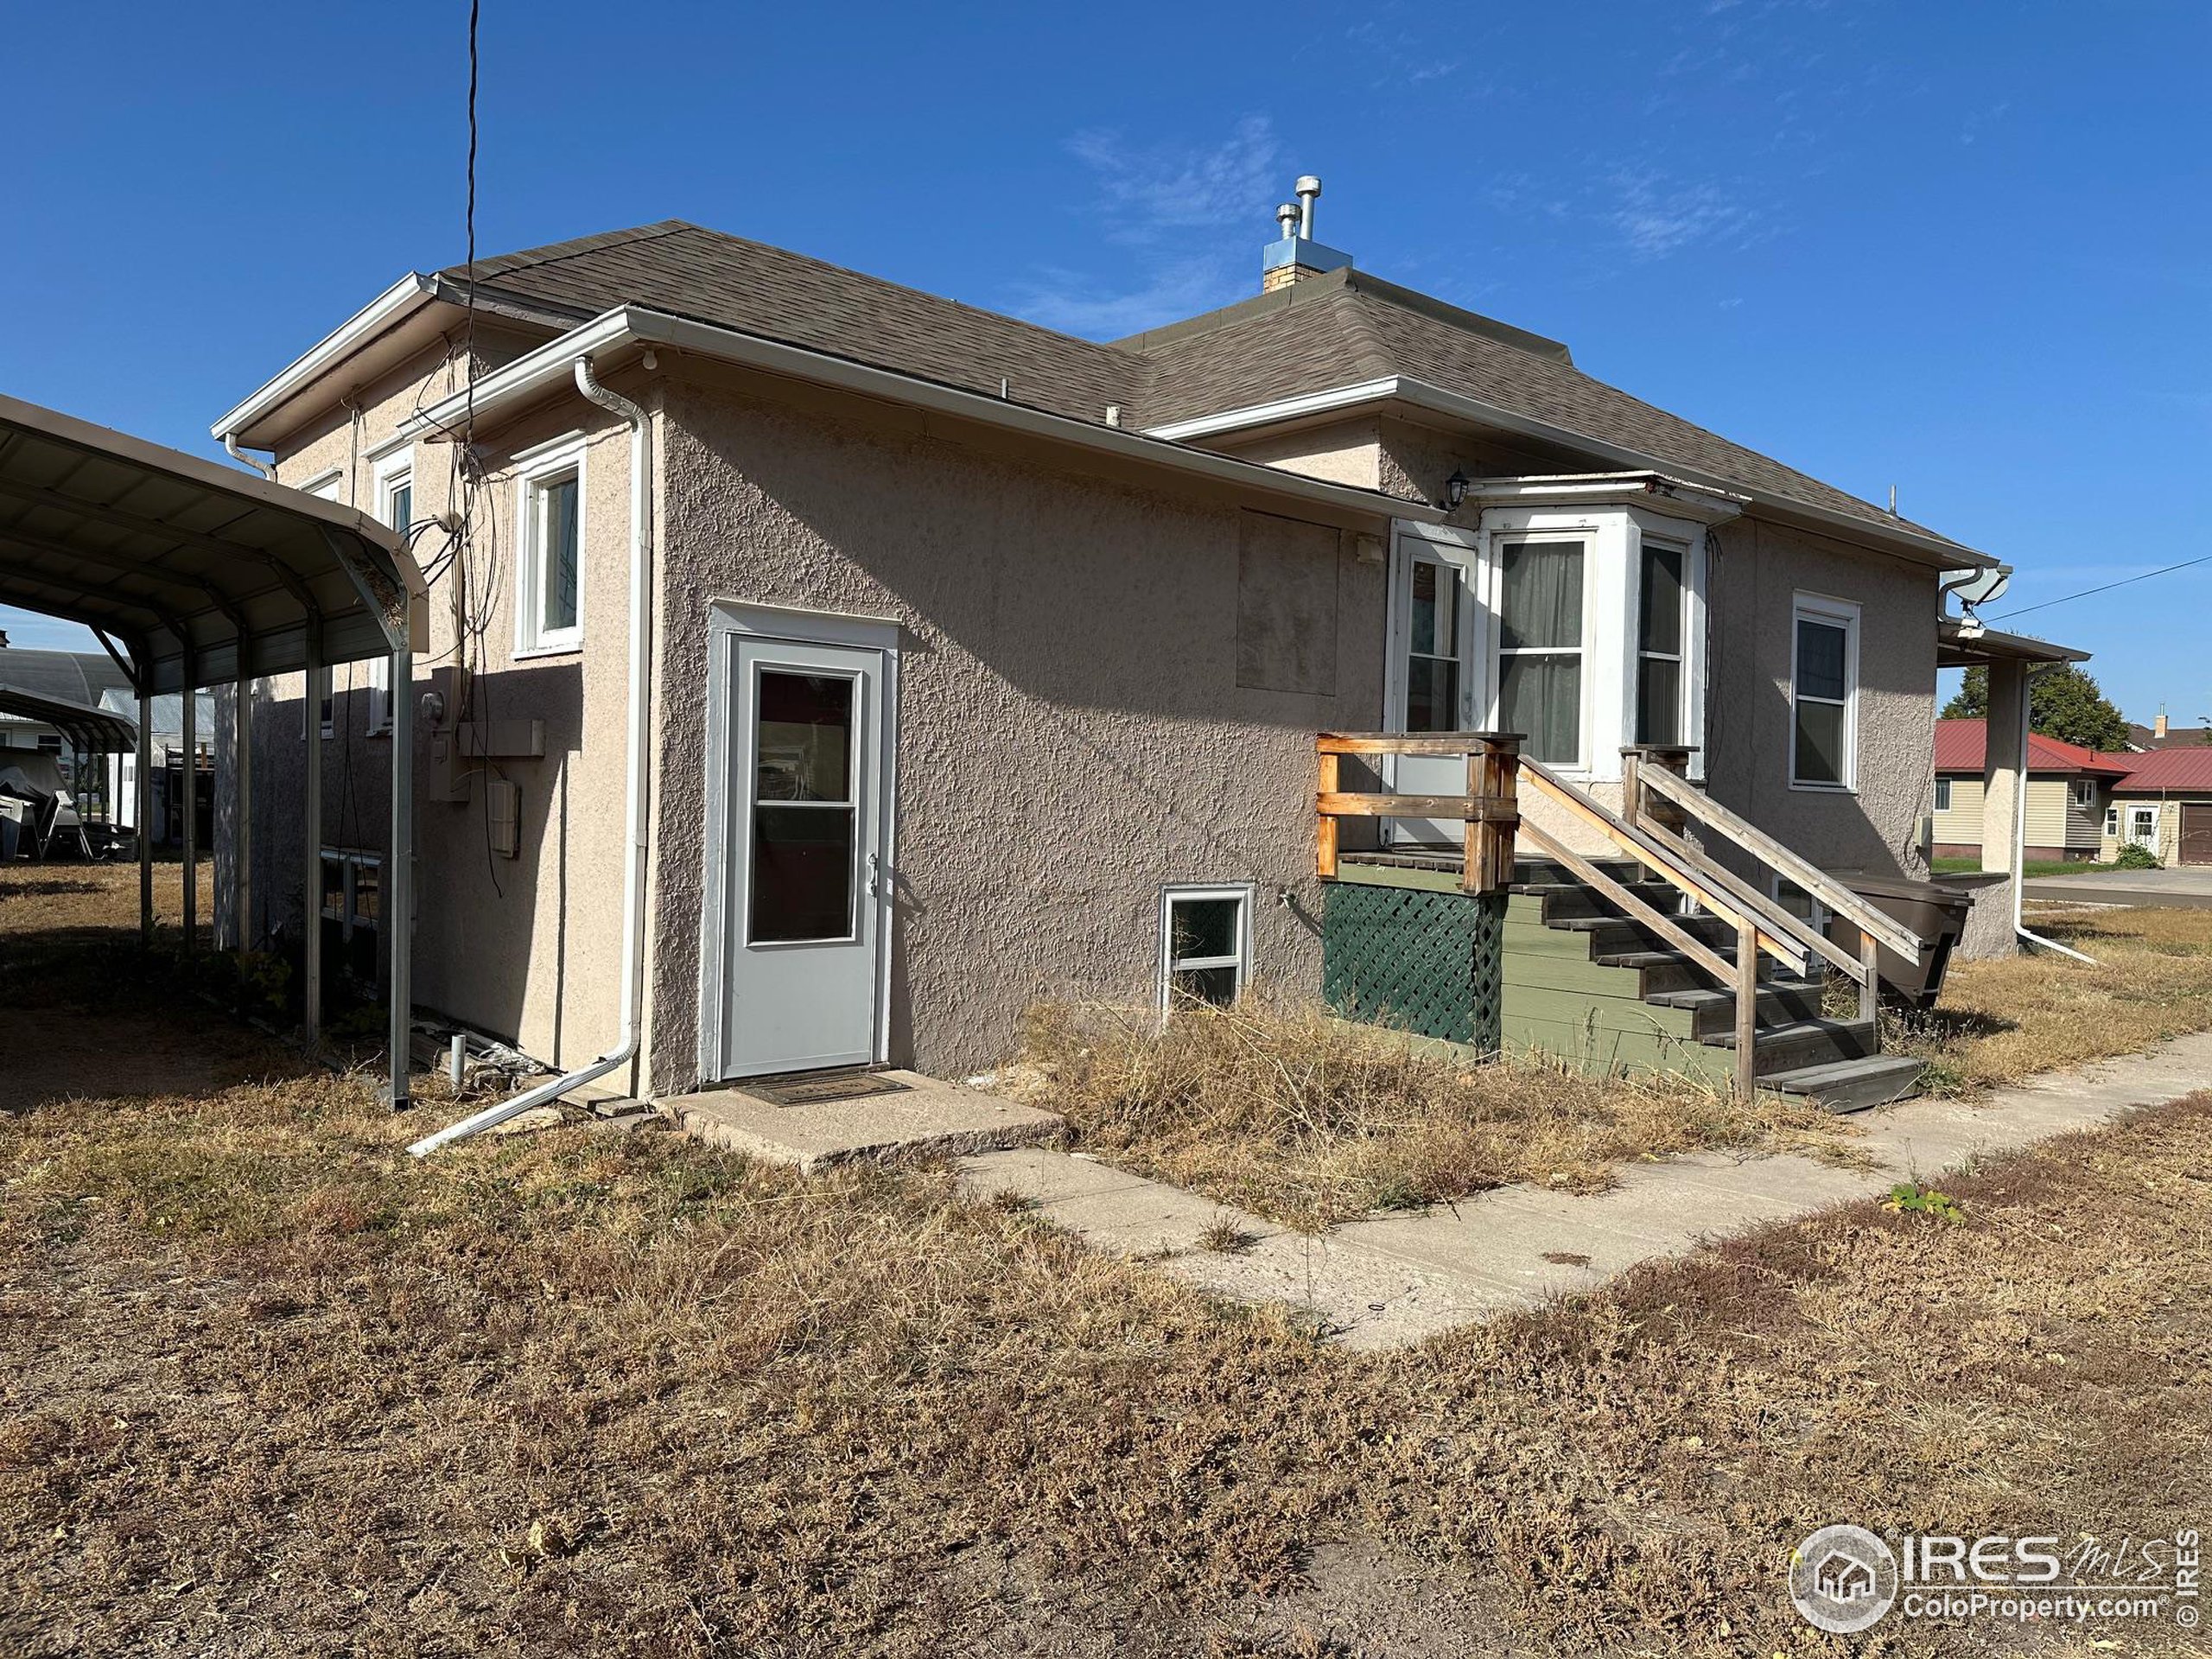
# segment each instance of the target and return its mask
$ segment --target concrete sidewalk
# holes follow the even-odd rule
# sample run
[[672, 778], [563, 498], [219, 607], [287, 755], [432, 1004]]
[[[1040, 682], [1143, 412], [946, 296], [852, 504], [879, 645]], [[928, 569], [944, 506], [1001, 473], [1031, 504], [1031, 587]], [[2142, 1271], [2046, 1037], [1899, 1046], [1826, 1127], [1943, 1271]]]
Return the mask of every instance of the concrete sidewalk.
[[[1878, 1161], [1876, 1169], [1840, 1169], [1801, 1157], [1701, 1154], [1625, 1168], [1616, 1189], [1587, 1198], [1513, 1185], [1418, 1214], [1375, 1216], [1309, 1238], [1171, 1185], [1128, 1174], [1084, 1155], [1033, 1147], [966, 1157], [958, 1166], [963, 1185], [980, 1198], [1013, 1192], [1095, 1247], [1124, 1255], [1158, 1256], [1165, 1268], [1213, 1292], [1245, 1300], [1283, 1301], [1309, 1311], [1332, 1335], [1357, 1349], [1391, 1348], [1556, 1294], [1588, 1290], [1641, 1262], [1686, 1253], [1712, 1239], [1882, 1192], [1898, 1180], [1931, 1178], [1965, 1161], [2113, 1119], [2133, 1105], [2160, 1103], [2212, 1085], [2212, 1032], [2178, 1039], [2152, 1052], [2048, 1076], [1972, 1106], [1943, 1100], [1914, 1100], [1860, 1116], [1859, 1144]], [[1241, 1230], [1246, 1248], [1225, 1253], [1201, 1248], [1199, 1236], [1219, 1224]]]

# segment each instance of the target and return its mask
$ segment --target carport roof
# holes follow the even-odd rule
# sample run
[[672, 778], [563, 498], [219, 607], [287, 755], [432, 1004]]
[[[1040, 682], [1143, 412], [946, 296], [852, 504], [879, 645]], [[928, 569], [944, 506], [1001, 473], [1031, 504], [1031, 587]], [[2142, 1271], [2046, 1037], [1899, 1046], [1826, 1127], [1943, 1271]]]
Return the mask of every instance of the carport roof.
[[137, 722], [118, 713], [68, 700], [49, 697], [0, 681], [0, 715], [14, 715], [53, 727], [79, 747], [92, 753], [120, 753], [136, 747]]
[[324, 664], [384, 655], [397, 639], [422, 643], [426, 585], [402, 535], [347, 507], [19, 400], [0, 395], [0, 601], [105, 630], [153, 670], [148, 694], [302, 669], [310, 626], [319, 626]]

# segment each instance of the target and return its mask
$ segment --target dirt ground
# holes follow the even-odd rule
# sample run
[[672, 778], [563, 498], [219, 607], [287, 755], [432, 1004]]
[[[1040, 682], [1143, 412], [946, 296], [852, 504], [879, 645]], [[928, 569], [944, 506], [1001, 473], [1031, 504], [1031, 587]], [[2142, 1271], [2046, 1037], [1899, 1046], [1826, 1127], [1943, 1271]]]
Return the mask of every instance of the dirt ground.
[[32, 892], [0, 871], [0, 1000], [17, 1014], [0, 1113], [0, 1653], [176, 1656], [548, 1654], [1522, 1655], [2176, 1654], [2196, 1651], [2171, 1626], [1885, 1625], [1864, 1641], [1817, 1636], [1780, 1592], [1789, 1548], [1816, 1526], [2154, 1536], [2212, 1514], [2212, 1099], [2188, 1101], [1945, 1181], [1962, 1222], [1862, 1205], [1638, 1272], [1600, 1294], [1383, 1356], [1345, 1355], [1268, 1313], [1218, 1306], [1148, 1267], [1094, 1256], [1020, 1211], [967, 1204], [933, 1171], [803, 1180], [661, 1134], [549, 1133], [481, 1141], [418, 1162], [372, 1090], [220, 1020], [92, 927], [98, 895]]

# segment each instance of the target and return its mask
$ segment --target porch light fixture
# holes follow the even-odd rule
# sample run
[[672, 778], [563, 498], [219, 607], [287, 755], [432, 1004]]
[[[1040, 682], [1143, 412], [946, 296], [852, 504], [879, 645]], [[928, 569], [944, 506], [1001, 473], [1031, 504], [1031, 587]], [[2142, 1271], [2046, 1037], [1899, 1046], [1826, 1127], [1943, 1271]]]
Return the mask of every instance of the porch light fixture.
[[1446, 511], [1456, 512], [1464, 503], [1471, 482], [1464, 472], [1455, 469], [1454, 473], [1446, 480], [1441, 505]]

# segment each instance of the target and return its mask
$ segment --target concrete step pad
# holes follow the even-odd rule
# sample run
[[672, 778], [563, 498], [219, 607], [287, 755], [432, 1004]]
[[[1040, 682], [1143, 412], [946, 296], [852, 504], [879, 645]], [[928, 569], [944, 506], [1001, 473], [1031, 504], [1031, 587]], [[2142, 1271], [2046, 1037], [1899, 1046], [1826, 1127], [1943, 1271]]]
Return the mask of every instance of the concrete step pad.
[[1058, 1115], [1021, 1105], [979, 1090], [901, 1070], [878, 1074], [907, 1086], [900, 1090], [785, 1107], [734, 1086], [664, 1099], [656, 1103], [683, 1132], [709, 1144], [766, 1160], [792, 1165], [809, 1174], [844, 1163], [907, 1161], [1046, 1143], [1058, 1139], [1065, 1126]]

